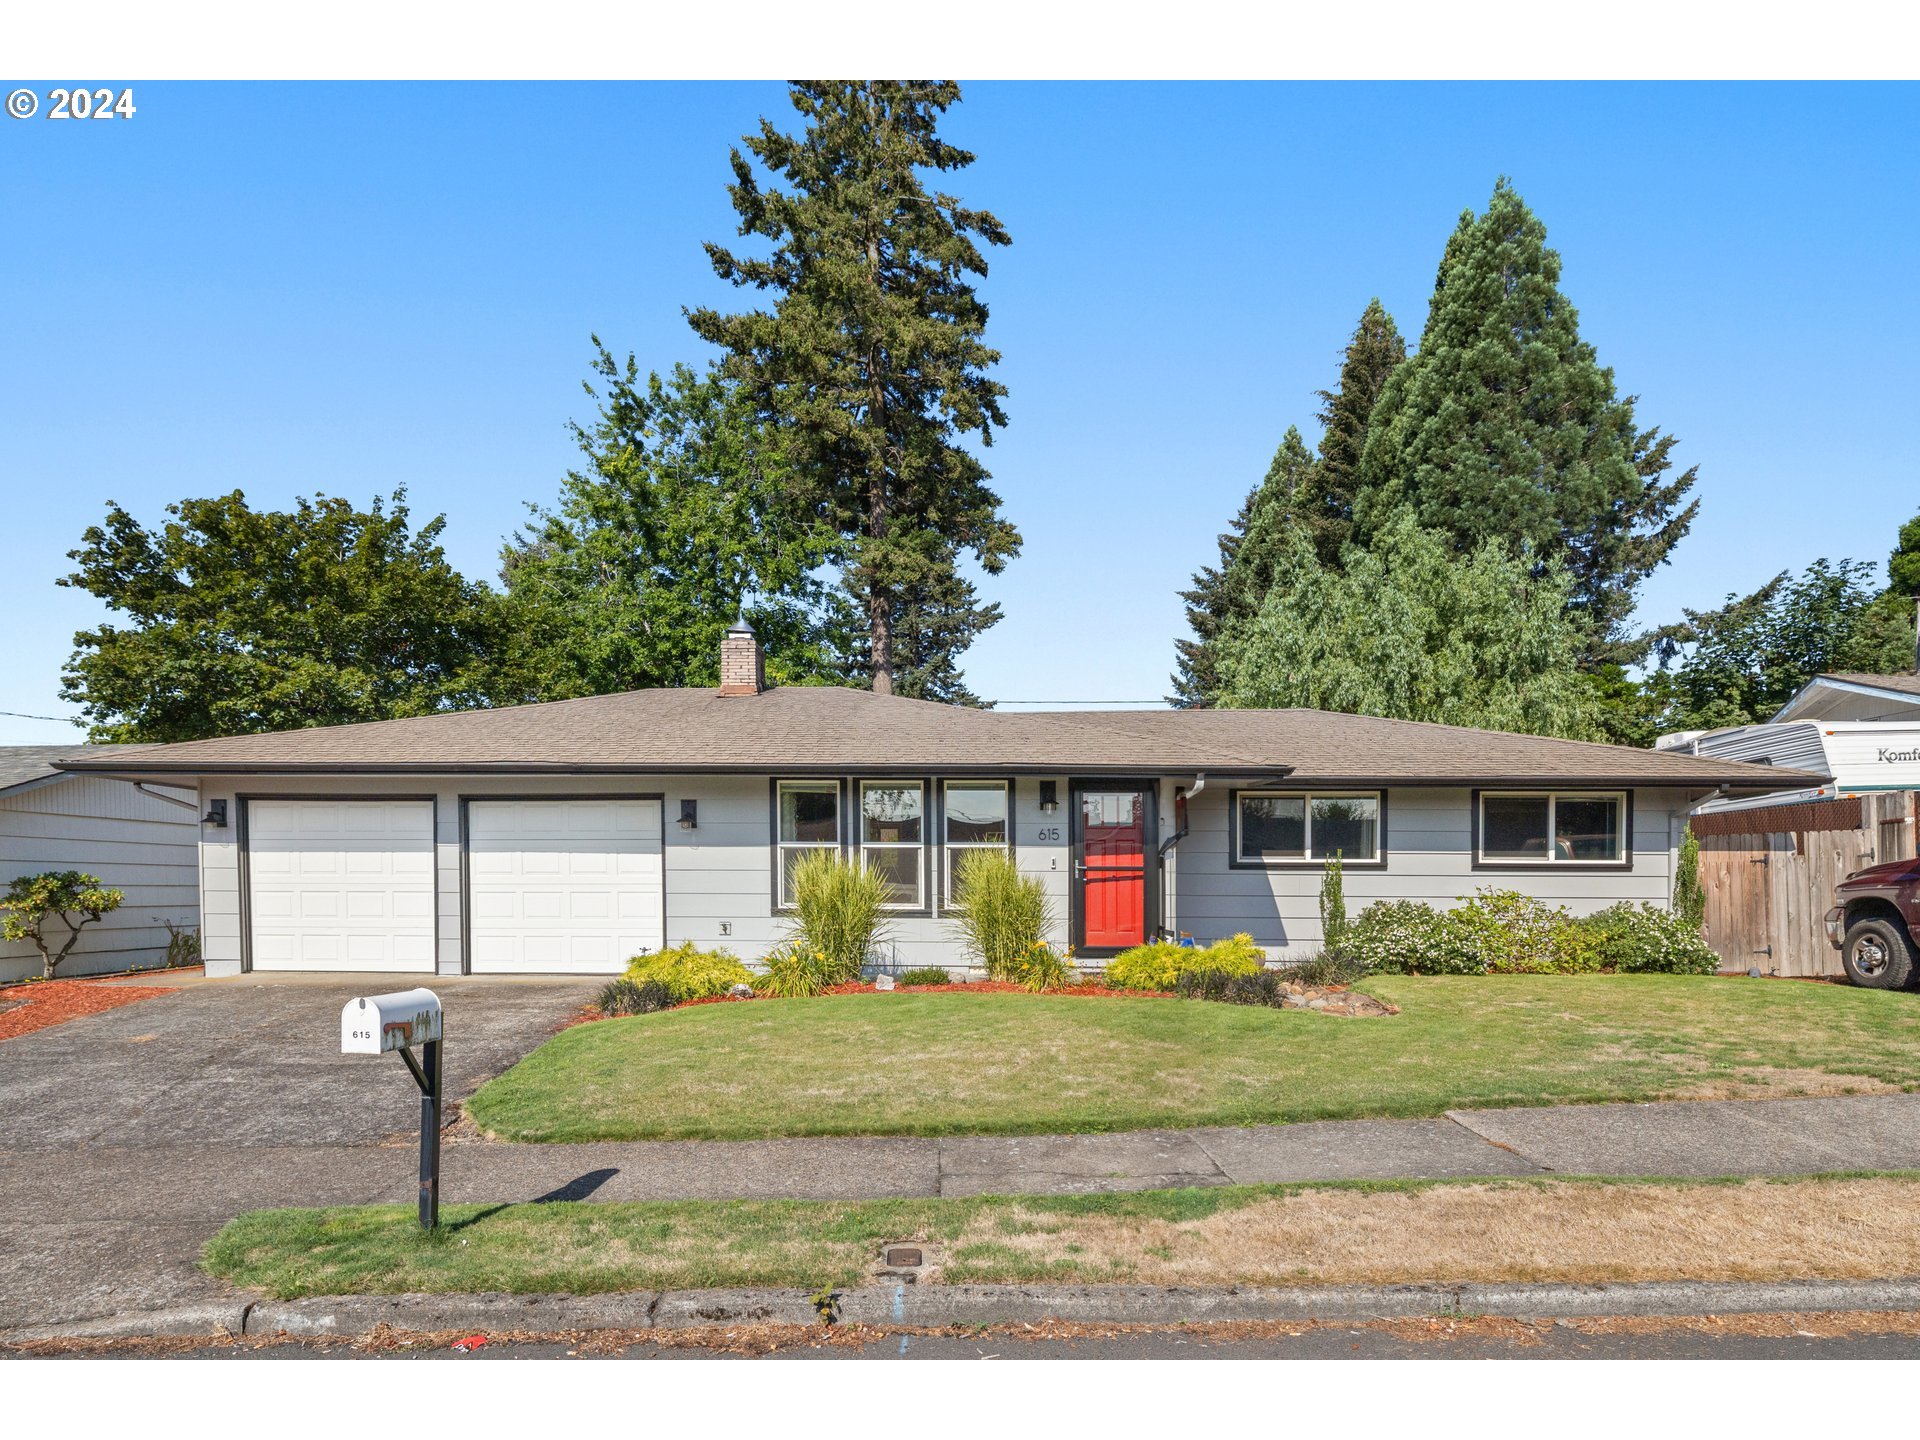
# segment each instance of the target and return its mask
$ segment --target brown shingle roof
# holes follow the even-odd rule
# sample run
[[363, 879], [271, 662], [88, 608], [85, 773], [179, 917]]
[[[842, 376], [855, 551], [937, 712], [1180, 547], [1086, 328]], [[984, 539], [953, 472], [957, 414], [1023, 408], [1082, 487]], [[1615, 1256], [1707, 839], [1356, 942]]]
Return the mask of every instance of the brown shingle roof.
[[[1762, 792], [1807, 786], [1825, 777], [1670, 753], [1307, 710], [1040, 712], [989, 712], [830, 687], [781, 687], [750, 697], [723, 697], [708, 689], [659, 689], [540, 704], [153, 746], [139, 756], [140, 773], [553, 771], [842, 773], [852, 771], [1016, 772], [1033, 774], [1210, 773], [1324, 782], [1543, 784], [1592, 783], [1711, 787], [1722, 783]], [[63, 763], [75, 769], [126, 769], [125, 764], [81, 753]]]

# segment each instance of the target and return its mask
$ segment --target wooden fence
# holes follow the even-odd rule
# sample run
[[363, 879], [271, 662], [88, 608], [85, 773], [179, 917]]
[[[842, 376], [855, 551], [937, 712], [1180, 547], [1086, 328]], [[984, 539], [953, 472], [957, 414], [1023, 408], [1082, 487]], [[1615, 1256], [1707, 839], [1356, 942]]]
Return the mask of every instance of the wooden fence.
[[1822, 976], [1843, 974], [1838, 952], [1827, 941], [1822, 924], [1837, 882], [1866, 865], [1914, 856], [1920, 793], [1902, 790], [1806, 805], [1786, 805], [1695, 816], [1691, 825], [1700, 842], [1700, 876], [1706, 898], [1705, 936], [1726, 969], [1789, 976]]

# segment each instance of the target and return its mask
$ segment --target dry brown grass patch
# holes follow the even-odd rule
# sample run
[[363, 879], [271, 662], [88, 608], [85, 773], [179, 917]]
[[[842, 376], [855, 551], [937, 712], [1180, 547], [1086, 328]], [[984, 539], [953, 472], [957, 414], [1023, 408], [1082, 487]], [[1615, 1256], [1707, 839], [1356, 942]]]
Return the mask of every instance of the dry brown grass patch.
[[1170, 1285], [1266, 1285], [1503, 1282], [1759, 1281], [1792, 1278], [1873, 1278], [1920, 1273], [1920, 1183], [1902, 1178], [1695, 1185], [1498, 1182], [1381, 1192], [1321, 1188], [1263, 1200], [1190, 1221], [1013, 1211], [980, 1218], [947, 1248], [949, 1279], [986, 1279], [1006, 1251], [1057, 1273]]

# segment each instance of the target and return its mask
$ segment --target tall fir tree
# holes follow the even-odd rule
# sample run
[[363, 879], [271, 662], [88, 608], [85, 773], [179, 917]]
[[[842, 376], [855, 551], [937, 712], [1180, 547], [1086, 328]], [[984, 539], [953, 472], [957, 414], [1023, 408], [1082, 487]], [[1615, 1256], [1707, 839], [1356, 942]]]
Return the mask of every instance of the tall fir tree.
[[1391, 374], [1406, 360], [1406, 344], [1390, 314], [1376, 297], [1370, 300], [1346, 346], [1336, 389], [1315, 392], [1322, 404], [1317, 416], [1323, 428], [1311, 484], [1301, 514], [1323, 564], [1336, 565], [1353, 529], [1354, 506], [1361, 484], [1361, 464], [1371, 418], [1379, 397]]
[[1250, 618], [1260, 607], [1288, 530], [1297, 522], [1303, 497], [1310, 492], [1315, 461], [1297, 427], [1289, 427], [1261, 483], [1252, 489], [1218, 541], [1218, 563], [1195, 572], [1192, 588], [1181, 592], [1192, 637], [1176, 640], [1176, 669], [1172, 677], [1173, 693], [1166, 698], [1177, 708], [1208, 708], [1218, 703], [1220, 689], [1219, 652], [1223, 635], [1231, 624]]
[[1613, 375], [1579, 333], [1577, 312], [1560, 289], [1561, 258], [1545, 244], [1545, 228], [1503, 177], [1483, 214], [1464, 213], [1446, 246], [1418, 353], [1394, 371], [1379, 396], [1362, 459], [1355, 522], [1364, 539], [1402, 504], [1411, 504], [1421, 526], [1439, 531], [1464, 555], [1489, 538], [1529, 550], [1537, 565], [1560, 564], [1571, 583], [1569, 606], [1587, 636], [1582, 664], [1590, 667], [1634, 653], [1626, 629], [1637, 589], [1687, 532], [1699, 507], [1685, 498], [1695, 482], [1694, 470], [1670, 478], [1672, 438], [1637, 426], [1633, 398], [1618, 396]]
[[[781, 433], [814, 506], [840, 536], [837, 558], [863, 615], [871, 687], [881, 694], [897, 689], [896, 619], [904, 598], [915, 592], [955, 598], [956, 564], [968, 553], [990, 574], [1001, 570], [1021, 544], [978, 457], [959, 443], [969, 435], [990, 446], [1006, 391], [989, 373], [1001, 357], [982, 340], [989, 314], [973, 283], [988, 271], [982, 248], [1010, 243], [1000, 220], [922, 183], [923, 172], [958, 172], [975, 157], [939, 138], [938, 121], [961, 94], [951, 81], [798, 82], [789, 89], [805, 133], [787, 136], [766, 119], [731, 157], [739, 235], [770, 243], [771, 253], [756, 259], [710, 243], [706, 252], [722, 280], [769, 294], [772, 307], [727, 314], [705, 307], [688, 312], [695, 333], [726, 351], [725, 368]], [[940, 686], [959, 683], [953, 659], [998, 614], [994, 607], [959, 603], [944, 610]], [[774, 179], [763, 186], [755, 161]]]

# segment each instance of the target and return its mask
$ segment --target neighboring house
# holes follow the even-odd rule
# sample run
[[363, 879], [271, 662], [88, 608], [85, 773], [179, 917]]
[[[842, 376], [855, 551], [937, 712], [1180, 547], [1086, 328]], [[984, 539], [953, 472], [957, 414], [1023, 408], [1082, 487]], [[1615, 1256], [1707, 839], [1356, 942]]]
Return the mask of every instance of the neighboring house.
[[[64, 977], [164, 964], [169, 939], [166, 922], [191, 930], [198, 924], [197, 808], [191, 782], [172, 781], [145, 790], [123, 780], [74, 773], [55, 767], [61, 758], [125, 764], [143, 747], [75, 746], [0, 746], [0, 888], [17, 876], [56, 870], [78, 870], [95, 875], [127, 897], [118, 910], [84, 928], [80, 942], [58, 973]], [[41, 959], [32, 944], [0, 942], [0, 982], [40, 973]], [[65, 935], [56, 921], [50, 934]]]
[[1824, 777], [1820, 783], [1762, 800], [1714, 799], [1701, 807], [1704, 814], [1763, 805], [1814, 803], [1884, 792], [1920, 791], [1920, 675], [1838, 674], [1820, 674], [1807, 683], [1769, 721], [1708, 731], [1692, 731], [1659, 737], [1655, 747], [1663, 751], [1812, 771]]
[[1446, 903], [1483, 885], [1513, 887], [1584, 912], [1622, 899], [1666, 904], [1685, 814], [1706, 795], [1796, 789], [1819, 778], [1651, 751], [1301, 710], [999, 714], [831, 687], [765, 687], [758, 643], [740, 626], [725, 639], [719, 689], [664, 689], [499, 709], [158, 746], [123, 758], [77, 755], [67, 768], [199, 787], [203, 939], [210, 973], [276, 969], [608, 974], [639, 950], [690, 941], [760, 958], [792, 924], [785, 876], [796, 857], [822, 848], [859, 856], [895, 879], [891, 956], [900, 963], [959, 963], [949, 908], [955, 862], [970, 849], [1004, 847], [1045, 883], [1059, 910], [1055, 939], [1096, 960], [1163, 930], [1209, 939], [1245, 930], [1276, 955], [1309, 953], [1321, 940], [1316, 899], [1327, 855], [1343, 854], [1349, 905], [1401, 896]]

